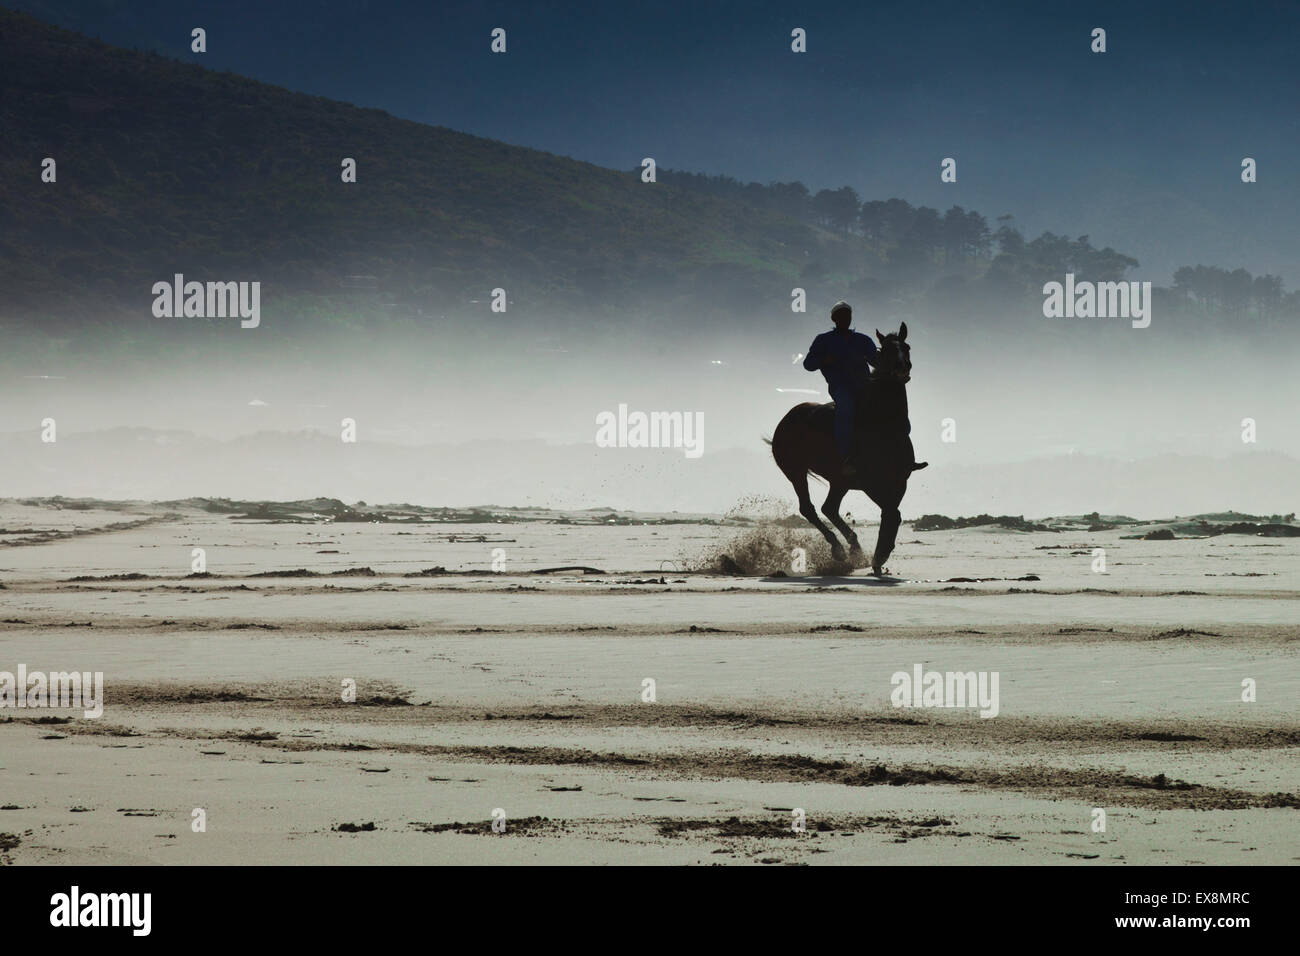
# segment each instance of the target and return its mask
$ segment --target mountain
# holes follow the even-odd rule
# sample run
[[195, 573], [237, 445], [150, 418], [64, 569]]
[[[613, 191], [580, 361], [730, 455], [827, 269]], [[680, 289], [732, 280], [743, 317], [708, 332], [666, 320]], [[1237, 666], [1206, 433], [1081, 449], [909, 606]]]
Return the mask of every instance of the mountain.
[[[641, 332], [693, 335], [707, 326], [782, 334], [789, 325], [791, 288], [806, 287], [813, 316], [844, 295], [876, 316], [924, 315], [934, 325], [964, 337], [971, 318], [1018, 333], [1042, 323], [1042, 284], [1071, 274], [1093, 281], [1117, 281], [1141, 264], [1123, 252], [1048, 232], [1030, 241], [1006, 223], [994, 230], [982, 214], [955, 205], [945, 212], [896, 199], [863, 201], [848, 187], [811, 193], [799, 182], [758, 184], [663, 169], [657, 182], [643, 183], [639, 169], [614, 170], [288, 90], [149, 53], [117, 48], [17, 13], [0, 10], [0, 58], [6, 83], [0, 114], [0, 319], [39, 335], [94, 331], [128, 344], [176, 338], [179, 325], [152, 317], [153, 284], [173, 280], [260, 282], [272, 334], [295, 336], [299, 330], [420, 333], [492, 317], [493, 289], [503, 289], [510, 311], [536, 323], [529, 331], [621, 336], [617, 322], [593, 322], [596, 317], [628, 317]], [[1300, 293], [1286, 291], [1279, 277], [1199, 267], [1179, 269], [1173, 289], [1154, 290], [1160, 319], [1151, 335], [1176, 341], [1190, 329], [1232, 333], [1268, 347], [1296, 332]], [[341, 179], [346, 159], [356, 160], [356, 183]], [[56, 181], [41, 179], [45, 159], [55, 160]]]
[[[756, 284], [788, 292], [819, 232], [773, 211], [565, 158], [435, 127], [143, 53], [121, 49], [0, 9], [0, 58], [6, 78], [0, 112], [0, 315], [77, 315], [77, 323], [115, 307], [148, 315], [152, 284], [182, 272], [189, 279], [262, 281], [265, 299], [330, 296], [415, 316], [486, 302], [493, 287], [505, 288], [511, 302], [560, 308], [635, 307], [644, 296], [689, 295], [699, 307], [731, 305], [733, 295], [753, 300]], [[356, 183], [341, 182], [343, 159], [356, 159]], [[57, 182], [41, 182], [41, 163], [55, 158]]]

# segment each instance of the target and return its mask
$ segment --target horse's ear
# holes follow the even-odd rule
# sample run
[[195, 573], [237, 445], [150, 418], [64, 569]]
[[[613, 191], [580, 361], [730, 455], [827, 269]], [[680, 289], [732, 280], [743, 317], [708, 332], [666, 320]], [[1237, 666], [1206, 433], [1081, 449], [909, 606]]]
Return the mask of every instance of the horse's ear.
[[907, 337], [907, 326], [905, 322], [903, 322], [900, 327], [899, 336], [900, 342], [905, 341]]
[[883, 344], [885, 337], [878, 329], [874, 330], [877, 337], [881, 342]]

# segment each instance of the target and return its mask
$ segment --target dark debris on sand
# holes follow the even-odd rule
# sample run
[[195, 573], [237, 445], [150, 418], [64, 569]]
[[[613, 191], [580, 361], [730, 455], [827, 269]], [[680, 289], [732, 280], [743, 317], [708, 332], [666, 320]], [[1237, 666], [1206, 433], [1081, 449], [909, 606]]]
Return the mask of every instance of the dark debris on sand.
[[514, 819], [506, 819], [504, 830], [499, 833], [493, 830], [493, 820], [488, 820], [463, 823], [459, 822], [435, 824], [412, 821], [411, 825], [423, 833], [437, 833], [452, 832], [471, 835], [538, 835], [546, 831], [565, 832], [569, 831], [569, 825], [563, 821], [553, 820], [539, 815]]

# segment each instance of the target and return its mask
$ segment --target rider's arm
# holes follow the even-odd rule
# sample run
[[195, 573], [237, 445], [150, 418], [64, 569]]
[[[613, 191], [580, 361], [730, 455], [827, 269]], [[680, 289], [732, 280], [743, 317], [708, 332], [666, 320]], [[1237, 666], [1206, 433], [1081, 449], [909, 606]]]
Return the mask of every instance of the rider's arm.
[[814, 339], [803, 362], [803, 367], [808, 371], [816, 371], [820, 368], [822, 355], [822, 345], [820, 336]]
[[864, 336], [867, 348], [866, 351], [866, 362], [869, 368], [874, 369], [878, 360], [878, 351], [874, 341], [868, 336]]

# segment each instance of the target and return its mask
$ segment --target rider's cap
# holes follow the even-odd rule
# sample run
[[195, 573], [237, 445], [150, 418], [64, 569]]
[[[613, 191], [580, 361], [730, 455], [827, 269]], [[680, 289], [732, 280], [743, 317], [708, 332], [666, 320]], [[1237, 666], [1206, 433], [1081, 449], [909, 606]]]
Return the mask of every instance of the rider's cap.
[[847, 302], [840, 300], [832, 306], [830, 313], [832, 317], [841, 312], [853, 313], [851, 307]]

